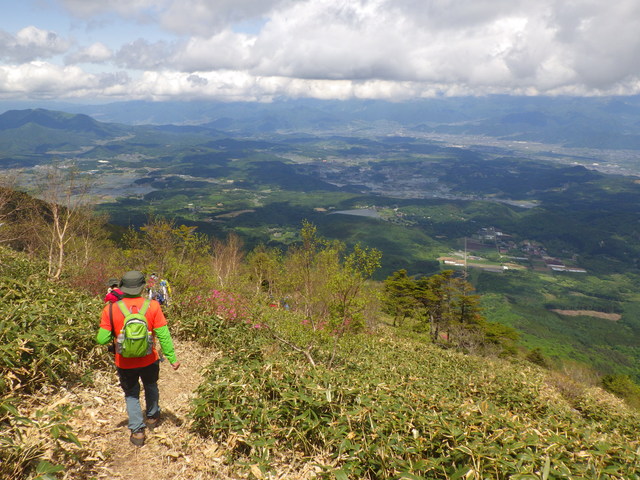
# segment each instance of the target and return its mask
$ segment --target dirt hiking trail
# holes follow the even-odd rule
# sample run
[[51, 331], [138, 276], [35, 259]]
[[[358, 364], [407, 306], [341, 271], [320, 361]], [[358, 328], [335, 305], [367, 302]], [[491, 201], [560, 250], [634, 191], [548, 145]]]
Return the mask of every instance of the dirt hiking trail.
[[[77, 408], [73, 417], [67, 422], [82, 444], [78, 449], [79, 457], [84, 459], [83, 463], [77, 462], [67, 468], [61, 478], [65, 480], [234, 480], [242, 479], [261, 480], [308, 480], [317, 478], [319, 469], [316, 463], [302, 457], [273, 459], [270, 473], [264, 473], [255, 465], [234, 466], [227, 463], [226, 447], [211, 440], [202, 438], [190, 432], [191, 420], [189, 416], [196, 389], [202, 382], [204, 369], [221, 356], [221, 352], [205, 349], [197, 343], [174, 339], [174, 347], [181, 367], [175, 372], [166, 360], [161, 363], [159, 379], [161, 422], [154, 430], [147, 429], [145, 446], [137, 447], [131, 444], [124, 395], [120, 387], [114, 365], [93, 371], [93, 385], [45, 392], [38, 396], [37, 407], [53, 409], [57, 406], [66, 405]], [[144, 395], [141, 391], [141, 402], [144, 409]]]
[[[197, 437], [189, 432], [189, 421], [188, 414], [195, 390], [202, 381], [202, 370], [219, 355], [215, 352], [207, 351], [195, 343], [176, 340], [174, 344], [178, 359], [182, 365], [175, 372], [166, 361], [161, 363], [159, 386], [160, 392], [161, 424], [153, 430], [147, 429], [147, 440], [143, 447], [135, 447], [130, 443], [124, 397], [114, 368], [95, 372], [92, 388], [76, 391], [72, 403], [80, 407], [72, 424], [83, 446], [95, 454], [90, 459], [95, 462], [92, 469], [99, 479], [146, 480], [205, 480], [239, 478], [227, 475], [222, 452], [217, 444]], [[70, 472], [67, 478], [78, 479], [79, 472]], [[141, 402], [144, 409], [144, 396], [141, 391]]]

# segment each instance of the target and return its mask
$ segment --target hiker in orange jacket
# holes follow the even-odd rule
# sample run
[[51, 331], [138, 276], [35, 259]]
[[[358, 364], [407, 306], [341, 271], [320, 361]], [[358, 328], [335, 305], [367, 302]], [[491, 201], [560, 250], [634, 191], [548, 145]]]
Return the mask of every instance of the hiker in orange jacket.
[[[152, 428], [157, 426], [160, 417], [158, 380], [159, 376], [159, 356], [154, 343], [150, 354], [140, 357], [126, 358], [116, 351], [115, 362], [121, 386], [124, 392], [128, 417], [128, 426], [131, 431], [130, 441], [137, 446], [144, 445], [146, 427]], [[147, 321], [149, 331], [153, 332], [153, 337], [159, 340], [163, 352], [175, 371], [180, 365], [175, 354], [171, 337], [165, 317], [158, 302], [140, 297], [146, 282], [144, 276], [140, 271], [129, 271], [120, 280], [120, 289], [124, 295], [122, 301], [105, 305], [96, 339], [98, 343], [104, 345], [115, 340], [123, 329], [125, 315], [121, 309], [122, 305], [130, 312], [140, 312], [145, 302], [150, 302], [144, 315]], [[140, 379], [144, 387], [146, 414], [143, 416], [140, 400]]]

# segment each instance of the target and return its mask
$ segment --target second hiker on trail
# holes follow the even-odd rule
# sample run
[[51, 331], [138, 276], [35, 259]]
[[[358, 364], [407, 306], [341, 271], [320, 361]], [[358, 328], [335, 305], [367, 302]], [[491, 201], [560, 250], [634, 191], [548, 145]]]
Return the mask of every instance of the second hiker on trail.
[[[116, 345], [115, 362], [121, 386], [124, 392], [128, 417], [128, 426], [131, 432], [130, 441], [137, 446], [143, 446], [145, 439], [145, 427], [151, 428], [157, 425], [160, 417], [158, 380], [159, 376], [159, 356], [155, 346], [155, 337], [159, 340], [162, 350], [174, 370], [178, 369], [180, 364], [177, 360], [167, 322], [160, 305], [157, 301], [143, 298], [141, 295], [145, 285], [144, 275], [138, 271], [129, 271], [120, 280], [120, 289], [124, 295], [123, 299], [113, 304], [109, 303], [103, 308], [99, 331], [96, 338], [98, 343], [104, 345], [115, 340]], [[144, 416], [140, 402], [140, 379], [144, 387], [145, 401], [145, 409]]]
[[119, 288], [120, 280], [116, 278], [112, 278], [107, 281], [108, 290], [103, 302], [109, 302], [114, 303], [122, 299], [124, 295], [122, 291]]

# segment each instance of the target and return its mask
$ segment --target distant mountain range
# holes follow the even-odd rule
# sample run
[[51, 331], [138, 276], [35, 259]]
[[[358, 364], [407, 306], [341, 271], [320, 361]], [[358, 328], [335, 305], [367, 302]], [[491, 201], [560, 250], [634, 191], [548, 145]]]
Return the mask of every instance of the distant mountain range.
[[[571, 97], [527, 97], [489, 96], [427, 99], [399, 103], [371, 100], [326, 101], [316, 100], [283, 100], [270, 103], [224, 102], [159, 102], [137, 101], [99, 105], [47, 104], [49, 108], [82, 115], [74, 119], [59, 113], [50, 118], [40, 109], [21, 113], [9, 112], [1, 117], [0, 129], [18, 128], [30, 122], [45, 128], [66, 128], [97, 136], [108, 135], [115, 129], [97, 121], [130, 125], [171, 125], [192, 126], [225, 132], [230, 135], [257, 135], [299, 132], [319, 133], [340, 132], [355, 136], [400, 133], [420, 135], [427, 134], [469, 135], [520, 141], [531, 141], [575, 147], [640, 150], [640, 96], [579, 98]], [[0, 102], [0, 110], [32, 108], [32, 103]]]

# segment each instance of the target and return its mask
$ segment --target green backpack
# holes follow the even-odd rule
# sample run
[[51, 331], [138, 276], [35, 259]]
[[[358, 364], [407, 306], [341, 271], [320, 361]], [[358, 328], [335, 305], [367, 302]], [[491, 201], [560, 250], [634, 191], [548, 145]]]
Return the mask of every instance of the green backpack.
[[148, 328], [147, 320], [145, 314], [150, 304], [150, 300], [146, 299], [137, 314], [129, 310], [123, 301], [118, 301], [117, 304], [124, 317], [124, 321], [123, 328], [117, 338], [116, 347], [116, 352], [126, 358], [144, 357], [152, 352], [153, 342], [152, 332]]

